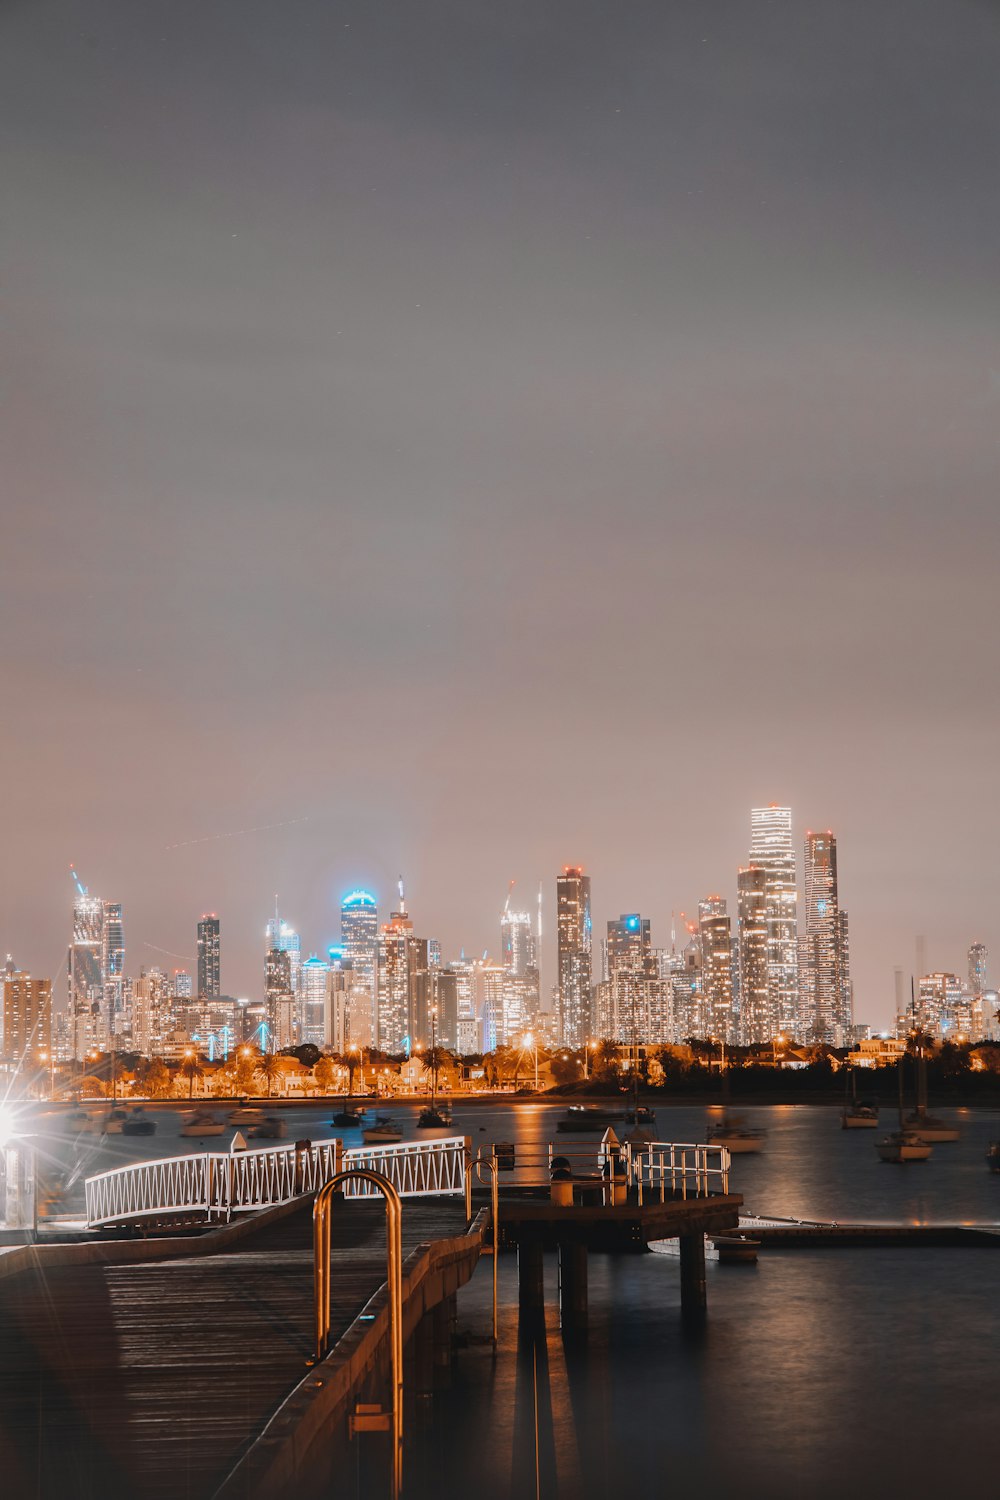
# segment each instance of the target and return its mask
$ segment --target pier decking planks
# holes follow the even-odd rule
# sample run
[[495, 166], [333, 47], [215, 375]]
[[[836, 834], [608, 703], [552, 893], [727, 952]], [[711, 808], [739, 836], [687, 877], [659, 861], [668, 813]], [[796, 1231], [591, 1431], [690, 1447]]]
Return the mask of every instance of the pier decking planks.
[[[25, 1272], [0, 1285], [0, 1458], [5, 1495], [87, 1500], [130, 1494], [162, 1500], [200, 1500], [209, 1496], [303, 1373], [312, 1348], [313, 1298], [310, 1204], [241, 1243], [238, 1250], [182, 1259], [131, 1264], [77, 1266]], [[331, 1331], [338, 1338], [385, 1279], [384, 1210], [380, 1202], [347, 1202], [339, 1208], [334, 1225]], [[420, 1243], [462, 1232], [464, 1205], [453, 1199], [406, 1202], [403, 1217], [404, 1254]]]

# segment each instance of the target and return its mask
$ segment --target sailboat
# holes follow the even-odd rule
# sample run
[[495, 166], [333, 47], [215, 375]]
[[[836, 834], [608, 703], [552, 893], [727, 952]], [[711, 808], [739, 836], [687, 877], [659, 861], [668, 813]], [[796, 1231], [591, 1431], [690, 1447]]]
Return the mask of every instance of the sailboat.
[[905, 1127], [903, 1116], [903, 1056], [898, 1061], [898, 1111], [899, 1129], [874, 1144], [882, 1161], [893, 1163], [901, 1163], [926, 1160], [931, 1156], [933, 1147], [922, 1136], [912, 1129]]
[[[845, 1080], [845, 1098], [841, 1120], [841, 1129], [874, 1128], [878, 1125], [878, 1105], [866, 1102], [859, 1102], [857, 1097], [856, 1076], [854, 1068], [848, 1067], [849, 1078]], [[851, 1090], [848, 1096], [848, 1082]]]
[[723, 1083], [723, 1115], [720, 1123], [710, 1126], [708, 1133], [708, 1144], [724, 1146], [732, 1154], [760, 1153], [763, 1149], [764, 1131], [748, 1128], [741, 1117], [731, 1113], [729, 1109], [729, 1081], [725, 1058], [725, 1046], [724, 1039], [721, 1043], [720, 1061]]
[[927, 1108], [927, 1071], [926, 1056], [923, 1039], [921, 1036], [917, 1042], [918, 1050], [916, 1062], [916, 1101], [914, 1110], [906, 1117], [906, 1128], [914, 1130], [926, 1141], [937, 1143], [942, 1142], [954, 1142], [960, 1139], [960, 1132], [958, 1128], [937, 1117], [930, 1115]]

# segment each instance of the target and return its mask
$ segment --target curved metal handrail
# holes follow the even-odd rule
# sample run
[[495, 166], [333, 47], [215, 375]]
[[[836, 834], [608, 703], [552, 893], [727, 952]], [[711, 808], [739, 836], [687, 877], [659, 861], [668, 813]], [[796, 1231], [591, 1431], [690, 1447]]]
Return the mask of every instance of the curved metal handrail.
[[330, 1323], [331, 1198], [345, 1181], [366, 1182], [384, 1196], [386, 1207], [387, 1241], [387, 1278], [391, 1367], [391, 1394], [392, 1498], [396, 1500], [402, 1487], [403, 1431], [402, 1247], [402, 1203], [399, 1193], [387, 1177], [370, 1169], [354, 1167], [338, 1171], [318, 1192], [313, 1209], [314, 1282], [316, 1335], [316, 1362], [322, 1361], [328, 1351]]

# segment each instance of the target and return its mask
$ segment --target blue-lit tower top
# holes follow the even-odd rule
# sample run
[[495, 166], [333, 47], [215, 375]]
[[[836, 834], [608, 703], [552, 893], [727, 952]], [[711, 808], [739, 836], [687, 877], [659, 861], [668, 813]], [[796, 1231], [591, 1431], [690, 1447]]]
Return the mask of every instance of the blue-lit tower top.
[[344, 896], [341, 904], [342, 909], [349, 908], [368, 907], [377, 910], [377, 902], [375, 896], [369, 892], [362, 889], [357, 889]]

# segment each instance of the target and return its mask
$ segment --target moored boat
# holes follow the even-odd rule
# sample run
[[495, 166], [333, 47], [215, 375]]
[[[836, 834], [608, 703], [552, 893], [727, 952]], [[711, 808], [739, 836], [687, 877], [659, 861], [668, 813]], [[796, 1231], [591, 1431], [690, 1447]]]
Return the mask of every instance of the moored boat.
[[988, 1145], [985, 1154], [987, 1164], [990, 1171], [994, 1173], [1000, 1173], [1000, 1141], [991, 1141]]
[[400, 1142], [402, 1138], [402, 1131], [390, 1117], [383, 1115], [377, 1115], [371, 1125], [363, 1127], [362, 1136], [364, 1144], [391, 1144]]
[[140, 1108], [136, 1108], [128, 1114], [121, 1124], [121, 1133], [126, 1136], [147, 1137], [154, 1135], [156, 1131], [156, 1122]]
[[260, 1123], [264, 1118], [264, 1112], [260, 1107], [241, 1105], [230, 1111], [228, 1118], [229, 1124], [237, 1127], [252, 1126]]
[[192, 1117], [187, 1120], [181, 1128], [180, 1135], [189, 1138], [203, 1138], [222, 1135], [228, 1127], [226, 1123], [219, 1117], [207, 1111], [195, 1111]]
[[586, 1132], [602, 1132], [614, 1121], [622, 1120], [623, 1111], [596, 1106], [572, 1105], [557, 1122], [557, 1131], [565, 1133]]
[[932, 1153], [932, 1146], [914, 1131], [898, 1129], [874, 1144], [882, 1161], [893, 1163], [901, 1163], [927, 1160]]
[[765, 1131], [746, 1126], [741, 1117], [726, 1114], [718, 1125], [710, 1126], [707, 1135], [708, 1144], [716, 1145], [725, 1147], [731, 1155], [758, 1153], [764, 1149]]
[[102, 1129], [102, 1134], [106, 1135], [119, 1134], [123, 1133], [124, 1124], [127, 1118], [127, 1111], [123, 1108], [113, 1108], [103, 1120]]
[[916, 1133], [925, 1141], [933, 1143], [954, 1142], [961, 1138], [959, 1128], [939, 1118], [929, 1114], [925, 1110], [918, 1108], [905, 1117], [904, 1128]]
[[447, 1128], [452, 1126], [453, 1120], [450, 1106], [445, 1103], [433, 1103], [420, 1110], [417, 1120], [417, 1127], [422, 1128]]
[[334, 1127], [347, 1128], [358, 1128], [363, 1127], [367, 1112], [363, 1107], [355, 1107], [345, 1103], [344, 1107], [333, 1114], [331, 1123]]
[[287, 1133], [286, 1121], [279, 1115], [267, 1115], [262, 1117], [250, 1127], [250, 1135], [256, 1139], [276, 1139], [283, 1138]]

